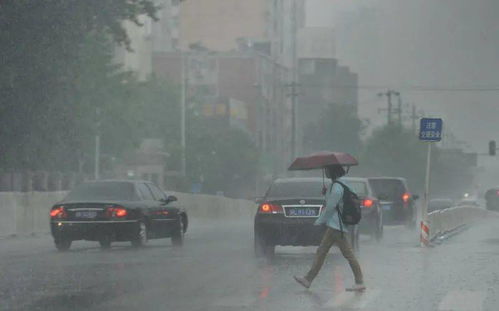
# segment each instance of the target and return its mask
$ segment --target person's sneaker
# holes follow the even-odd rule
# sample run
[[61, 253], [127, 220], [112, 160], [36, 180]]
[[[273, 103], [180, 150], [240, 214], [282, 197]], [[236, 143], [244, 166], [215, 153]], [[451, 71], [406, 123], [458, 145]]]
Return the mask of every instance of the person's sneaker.
[[308, 289], [309, 287], [310, 289], [311, 283], [311, 282], [304, 278], [296, 276], [294, 276], [294, 279], [300, 284], [304, 287]]
[[355, 284], [353, 287], [345, 289], [348, 291], [362, 291], [366, 290], [366, 286], [363, 284]]

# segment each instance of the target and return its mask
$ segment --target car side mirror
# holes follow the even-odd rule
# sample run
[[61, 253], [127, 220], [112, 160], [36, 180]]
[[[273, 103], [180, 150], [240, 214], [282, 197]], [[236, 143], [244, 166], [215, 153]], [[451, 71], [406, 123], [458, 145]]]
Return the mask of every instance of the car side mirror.
[[412, 199], [415, 200], [417, 200], [421, 197], [419, 195], [415, 194], [416, 195], [412, 195]]

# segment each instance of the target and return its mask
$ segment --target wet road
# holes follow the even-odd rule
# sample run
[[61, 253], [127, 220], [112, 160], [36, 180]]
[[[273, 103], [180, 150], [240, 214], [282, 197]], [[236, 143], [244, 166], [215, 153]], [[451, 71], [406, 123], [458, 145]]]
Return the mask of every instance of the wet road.
[[364, 270], [368, 290], [362, 294], [347, 293], [344, 289], [352, 284], [352, 276], [346, 262], [336, 250], [331, 253], [323, 269], [310, 290], [304, 290], [292, 280], [292, 275], [305, 273], [311, 262], [315, 248], [278, 248], [276, 258], [270, 262], [254, 259], [252, 247], [252, 227], [248, 222], [201, 226], [195, 223], [186, 237], [186, 245], [181, 249], [173, 248], [169, 240], [153, 240], [145, 249], [134, 250], [126, 243], [116, 243], [110, 251], [100, 251], [97, 243], [75, 242], [70, 252], [60, 253], [55, 250], [49, 237], [0, 239], [0, 310], [266, 310], [474, 310], [499, 310], [499, 219], [492, 219], [472, 227], [431, 250], [417, 247], [417, 232], [400, 227], [386, 227], [384, 240], [378, 244], [366, 237], [362, 238], [359, 258]]

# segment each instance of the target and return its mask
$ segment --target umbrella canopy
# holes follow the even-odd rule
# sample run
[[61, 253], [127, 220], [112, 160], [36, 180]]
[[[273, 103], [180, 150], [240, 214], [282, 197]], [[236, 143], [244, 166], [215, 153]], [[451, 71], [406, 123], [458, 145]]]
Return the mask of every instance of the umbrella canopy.
[[353, 166], [358, 165], [358, 161], [351, 155], [347, 153], [339, 152], [333, 152], [325, 151], [311, 154], [307, 156], [301, 157], [296, 158], [288, 169], [289, 170], [305, 170], [318, 169], [333, 165], [349, 166]]

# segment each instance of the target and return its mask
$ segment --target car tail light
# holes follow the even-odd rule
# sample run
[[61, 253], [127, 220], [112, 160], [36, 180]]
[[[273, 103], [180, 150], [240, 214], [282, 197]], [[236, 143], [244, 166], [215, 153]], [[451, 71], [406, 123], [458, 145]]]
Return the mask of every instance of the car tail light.
[[496, 196], [499, 196], [499, 190], [496, 191]]
[[260, 213], [268, 214], [272, 214], [283, 213], [283, 210], [281, 206], [276, 204], [264, 203], [260, 205], [258, 211]]
[[402, 195], [402, 199], [404, 203], [408, 203], [410, 198], [410, 194], [409, 193], [405, 193]]
[[113, 218], [122, 218], [127, 216], [128, 214], [127, 210], [123, 207], [119, 206], [111, 206], [113, 207], [108, 207], [106, 213], [108, 217]]
[[56, 219], [62, 219], [67, 217], [67, 213], [65, 210], [64, 206], [55, 206], [51, 209], [50, 213], [50, 217]]
[[371, 199], [364, 199], [362, 203], [362, 207], [363, 206], [367, 208], [371, 208], [374, 204], [374, 201]]

